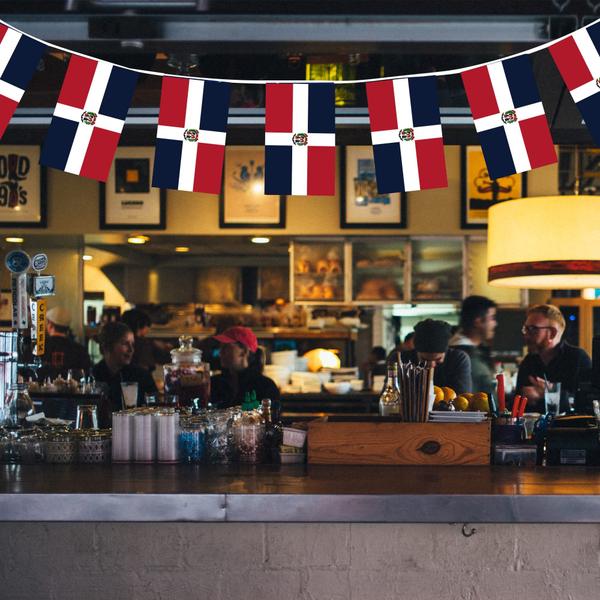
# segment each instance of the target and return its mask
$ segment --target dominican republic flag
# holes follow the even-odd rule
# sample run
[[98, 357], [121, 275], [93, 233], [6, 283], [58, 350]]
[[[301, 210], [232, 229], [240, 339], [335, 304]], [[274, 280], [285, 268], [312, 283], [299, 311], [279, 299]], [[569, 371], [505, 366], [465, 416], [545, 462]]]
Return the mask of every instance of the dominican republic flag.
[[107, 179], [139, 74], [107, 62], [72, 55], [69, 64], [50, 126], [41, 151], [40, 163], [60, 170], [102, 181]]
[[335, 195], [335, 120], [334, 83], [303, 83], [297, 84], [266, 84], [265, 153], [265, 195]]
[[490, 177], [495, 179], [554, 163], [557, 159], [544, 110], [535, 81], [530, 60], [526, 54], [517, 57], [475, 68], [462, 73], [463, 82], [467, 95]]
[[571, 95], [579, 110], [597, 146], [600, 146], [600, 23], [584, 29], [580, 29], [568, 37], [550, 46], [549, 50]]
[[435, 77], [423, 77], [421, 78], [407, 78], [370, 82], [366, 85], [377, 185], [379, 193], [386, 193], [445, 187], [447, 184], [441, 124]]
[[169, 77], [163, 77], [152, 185], [155, 187], [216, 194], [220, 193], [229, 103], [231, 87], [228, 83]]
[[47, 46], [0, 23], [0, 138], [2, 137], [8, 124], [22, 97]]

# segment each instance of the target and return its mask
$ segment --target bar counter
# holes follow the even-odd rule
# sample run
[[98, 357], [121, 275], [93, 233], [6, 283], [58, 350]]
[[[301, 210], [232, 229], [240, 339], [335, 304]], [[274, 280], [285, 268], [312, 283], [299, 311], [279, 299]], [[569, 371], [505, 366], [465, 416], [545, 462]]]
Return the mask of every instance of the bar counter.
[[303, 465], [230, 465], [216, 466], [123, 464], [102, 466], [76, 465], [0, 465], [0, 520], [8, 521], [253, 522], [479, 523], [600, 523], [600, 469], [577, 467], [516, 468], [512, 467], [391, 467]]

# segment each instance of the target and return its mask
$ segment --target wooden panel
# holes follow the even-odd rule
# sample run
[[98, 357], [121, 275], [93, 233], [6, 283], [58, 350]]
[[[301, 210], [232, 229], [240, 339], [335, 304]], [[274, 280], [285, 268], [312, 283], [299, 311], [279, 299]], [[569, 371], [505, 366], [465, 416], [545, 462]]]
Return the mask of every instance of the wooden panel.
[[490, 423], [378, 423], [310, 422], [309, 426], [308, 443], [308, 462], [326, 464], [437, 465], [481, 465], [490, 463]]

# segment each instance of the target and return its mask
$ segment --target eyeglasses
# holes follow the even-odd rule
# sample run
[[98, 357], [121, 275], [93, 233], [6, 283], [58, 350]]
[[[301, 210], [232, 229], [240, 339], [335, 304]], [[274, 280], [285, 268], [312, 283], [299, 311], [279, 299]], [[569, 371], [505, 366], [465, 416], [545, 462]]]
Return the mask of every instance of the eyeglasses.
[[536, 333], [540, 330], [547, 329], [551, 329], [554, 327], [550, 326], [545, 326], [527, 325], [523, 325], [521, 329], [521, 333], [524, 335], [528, 334], [532, 334]]

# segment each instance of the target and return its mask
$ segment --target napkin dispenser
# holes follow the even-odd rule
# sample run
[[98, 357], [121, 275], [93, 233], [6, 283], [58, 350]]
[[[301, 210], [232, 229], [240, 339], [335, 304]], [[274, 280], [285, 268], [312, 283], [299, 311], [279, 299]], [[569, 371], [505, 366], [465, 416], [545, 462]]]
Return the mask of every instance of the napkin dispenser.
[[569, 415], [555, 418], [551, 423], [546, 432], [546, 465], [600, 465], [600, 447], [598, 426], [594, 417], [585, 415]]

